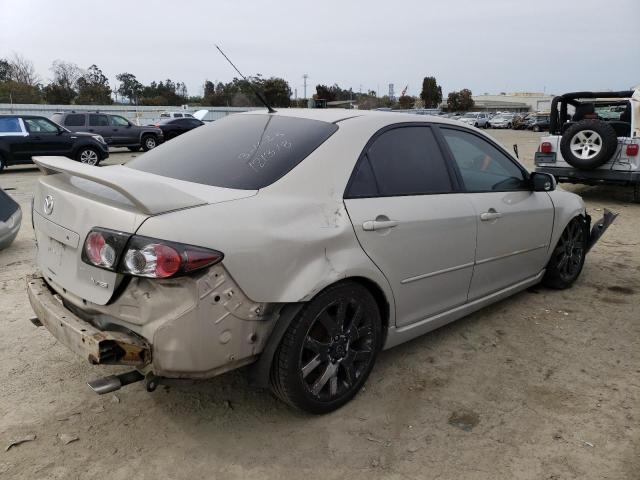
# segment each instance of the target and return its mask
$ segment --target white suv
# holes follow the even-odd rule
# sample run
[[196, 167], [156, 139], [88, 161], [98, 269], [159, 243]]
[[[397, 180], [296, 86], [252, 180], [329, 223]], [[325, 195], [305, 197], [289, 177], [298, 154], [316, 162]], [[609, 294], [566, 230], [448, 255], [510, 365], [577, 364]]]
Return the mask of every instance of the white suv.
[[583, 92], [569, 93], [556, 97], [552, 100], [549, 135], [541, 137], [539, 148], [535, 155], [536, 171], [553, 174], [559, 182], [579, 183], [591, 185], [610, 184], [634, 186], [634, 202], [640, 202], [640, 87], [634, 90], [617, 92]]

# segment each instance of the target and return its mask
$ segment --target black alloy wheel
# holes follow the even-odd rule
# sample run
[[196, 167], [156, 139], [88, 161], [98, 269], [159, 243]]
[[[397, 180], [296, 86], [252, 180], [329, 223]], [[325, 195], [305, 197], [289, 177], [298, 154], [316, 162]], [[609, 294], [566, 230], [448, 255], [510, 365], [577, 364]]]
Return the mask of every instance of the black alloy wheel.
[[328, 288], [314, 299], [294, 320], [285, 334], [276, 354], [272, 368], [272, 389], [277, 396], [289, 404], [311, 413], [326, 413], [337, 409], [356, 395], [366, 380], [374, 364], [381, 340], [381, 328], [380, 315], [375, 300], [367, 289], [354, 282], [345, 282]]
[[560, 237], [550, 259], [544, 279], [544, 284], [552, 288], [561, 289], [569, 288], [578, 277], [583, 267], [585, 259], [588, 234], [587, 226], [585, 220], [581, 217], [575, 217], [567, 226]]

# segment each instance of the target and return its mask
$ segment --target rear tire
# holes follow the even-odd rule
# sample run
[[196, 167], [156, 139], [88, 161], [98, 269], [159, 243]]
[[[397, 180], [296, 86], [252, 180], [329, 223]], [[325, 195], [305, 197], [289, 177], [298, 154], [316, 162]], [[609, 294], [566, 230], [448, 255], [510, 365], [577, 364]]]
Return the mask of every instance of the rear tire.
[[0, 153], [0, 174], [6, 167], [6, 162], [5, 162], [3, 157]]
[[313, 414], [321, 414], [334, 411], [349, 401], [359, 392], [370, 373], [381, 345], [382, 336], [380, 312], [373, 296], [366, 288], [356, 282], [346, 281], [327, 288], [316, 297], [297, 315], [286, 332], [274, 356], [270, 377], [271, 389], [278, 398], [294, 407]]
[[583, 267], [586, 255], [586, 247], [589, 233], [586, 221], [583, 217], [575, 217], [567, 226], [561, 235], [549, 261], [542, 282], [545, 286], [556, 289], [564, 289], [568, 288], [573, 284], [580, 274]]
[[156, 136], [151, 134], [147, 134], [142, 137], [142, 143], [141, 147], [145, 152], [153, 149], [156, 148], [157, 144], [157, 140]]
[[81, 147], [76, 156], [76, 160], [80, 162], [88, 165], [97, 166], [100, 162], [100, 156], [98, 152], [95, 148], [91, 147]]
[[167, 141], [172, 139], [178, 136], [177, 133], [173, 132], [169, 132], [168, 134], [167, 132], [166, 139]]

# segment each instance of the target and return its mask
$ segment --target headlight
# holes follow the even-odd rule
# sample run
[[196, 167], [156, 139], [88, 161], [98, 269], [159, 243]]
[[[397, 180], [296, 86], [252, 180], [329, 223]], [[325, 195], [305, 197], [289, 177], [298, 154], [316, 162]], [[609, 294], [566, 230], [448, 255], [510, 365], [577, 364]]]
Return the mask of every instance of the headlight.
[[93, 138], [99, 142], [105, 144], [106, 144], [105, 140], [104, 139], [101, 135], [92, 135], [92, 139]]

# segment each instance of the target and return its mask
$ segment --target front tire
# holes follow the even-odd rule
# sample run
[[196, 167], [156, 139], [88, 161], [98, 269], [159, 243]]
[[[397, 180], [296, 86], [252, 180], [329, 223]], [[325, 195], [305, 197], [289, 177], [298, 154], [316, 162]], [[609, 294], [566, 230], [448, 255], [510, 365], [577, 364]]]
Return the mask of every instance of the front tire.
[[370, 373], [381, 345], [382, 335], [380, 314], [376, 301], [368, 290], [358, 283], [346, 281], [328, 288], [311, 301], [292, 322], [285, 334], [276, 352], [271, 369], [271, 387], [274, 394], [287, 404], [312, 414], [322, 414], [336, 410], [354, 397], [362, 387]]
[[155, 135], [144, 135], [142, 138], [142, 148], [145, 152], [153, 149], [156, 148], [157, 144], [157, 139]]
[[580, 274], [583, 267], [586, 255], [586, 248], [588, 236], [588, 229], [586, 221], [583, 217], [575, 217], [567, 226], [561, 235], [549, 261], [543, 280], [543, 284], [548, 287], [556, 289], [564, 289], [568, 288], [573, 284]]
[[80, 162], [88, 165], [97, 166], [100, 161], [100, 156], [98, 152], [95, 148], [91, 147], [82, 147], [78, 152], [76, 156], [76, 160]]

